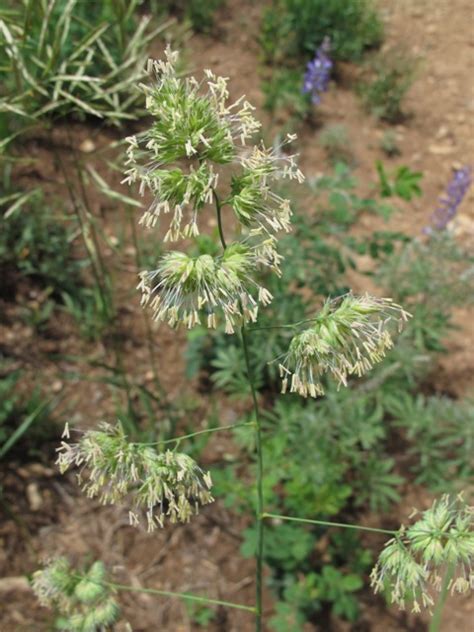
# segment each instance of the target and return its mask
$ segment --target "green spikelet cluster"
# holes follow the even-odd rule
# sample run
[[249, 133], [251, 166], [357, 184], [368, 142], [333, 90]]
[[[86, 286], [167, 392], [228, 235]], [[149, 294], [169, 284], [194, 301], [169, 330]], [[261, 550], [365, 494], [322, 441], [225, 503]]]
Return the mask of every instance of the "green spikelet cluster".
[[186, 454], [168, 450], [161, 452], [156, 451], [154, 447], [144, 444], [130, 443], [119, 424], [115, 426], [103, 423], [99, 430], [86, 431], [77, 443], [62, 443], [57, 461], [61, 474], [73, 466], [80, 466], [79, 483], [90, 498], [98, 497], [103, 504], [116, 504], [129, 500], [131, 504], [129, 515], [131, 524], [138, 524], [140, 515], [145, 511], [148, 530], [152, 531], [158, 527], [162, 527], [166, 517], [172, 522], [188, 522], [194, 514], [198, 512], [199, 506], [212, 502], [213, 498], [210, 492], [212, 485], [210, 474], [203, 472], [193, 459]]
[[388, 589], [391, 601], [404, 610], [410, 602], [414, 612], [420, 612], [420, 604], [427, 608], [433, 605], [432, 588], [439, 590], [442, 582], [442, 575], [449, 569], [453, 573], [448, 587], [452, 592], [467, 593], [474, 585], [474, 507], [469, 507], [461, 497], [451, 500], [448, 496], [444, 496], [423, 513], [420, 519], [408, 528], [402, 527], [396, 536], [386, 544], [371, 575], [371, 582], [375, 592]]
[[342, 385], [346, 386], [348, 375], [355, 374], [360, 377], [384, 358], [387, 350], [394, 346], [389, 325], [395, 322], [399, 330], [410, 315], [402, 307], [385, 298], [376, 298], [368, 295], [356, 296], [349, 294], [341, 298], [327, 302], [310, 327], [293, 337], [288, 351], [279, 364], [280, 374], [283, 379], [282, 391], [290, 390], [304, 396], [316, 397], [325, 394], [321, 379], [325, 373], [329, 373]]
[[[289, 201], [275, 192], [275, 184], [280, 180], [296, 180], [302, 182], [304, 178], [296, 163], [296, 156], [282, 149], [295, 139], [290, 135], [278, 145], [269, 149], [262, 144], [247, 146], [261, 125], [253, 116], [253, 107], [243, 97], [230, 104], [226, 79], [206, 70], [202, 82], [193, 77], [183, 78], [177, 71], [178, 54], [167, 48], [164, 61], [150, 61], [148, 72], [151, 78], [150, 84], [141, 86], [146, 96], [146, 106], [153, 122], [144, 132], [126, 139], [128, 143], [124, 183], [138, 183], [140, 194], [151, 193], [153, 200], [140, 219], [140, 223], [150, 228], [163, 221], [168, 223], [164, 241], [174, 242], [184, 238], [194, 238], [200, 234], [202, 227], [202, 211], [219, 199], [220, 208], [228, 207], [235, 220], [238, 236], [228, 249], [229, 253], [214, 259], [208, 256], [192, 261], [187, 253], [174, 251], [167, 253], [158, 261], [155, 269], [141, 271], [139, 288], [143, 294], [142, 304], [153, 309], [155, 320], [165, 322], [174, 327], [182, 323], [189, 329], [201, 323], [211, 329], [216, 326], [218, 316], [224, 317], [226, 333], [233, 334], [236, 326], [255, 321], [259, 305], [269, 304], [272, 295], [256, 281], [257, 270], [268, 268], [279, 275], [282, 256], [277, 252], [277, 233], [290, 230], [291, 210]], [[195, 288], [189, 293], [190, 283], [193, 279]], [[184, 264], [185, 275], [180, 273]]]
[[101, 561], [94, 562], [86, 572], [79, 573], [72, 567], [66, 558], [60, 557], [53, 560], [41, 570], [36, 571], [33, 576], [32, 584], [33, 590], [41, 605], [55, 609], [60, 613], [55, 623], [56, 629], [66, 632], [101, 632], [117, 621], [120, 611], [112, 590], [108, 585], [104, 585], [106, 578], [106, 569]]

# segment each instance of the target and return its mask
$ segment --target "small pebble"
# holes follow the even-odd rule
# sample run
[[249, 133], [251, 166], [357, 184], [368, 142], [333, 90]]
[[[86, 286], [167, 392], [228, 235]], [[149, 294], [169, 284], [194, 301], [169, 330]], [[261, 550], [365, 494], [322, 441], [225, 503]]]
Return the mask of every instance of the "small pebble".
[[84, 153], [91, 153], [95, 151], [96, 147], [94, 143], [91, 139], [86, 139], [80, 144], [79, 149]]
[[51, 389], [54, 393], [58, 393], [63, 389], [63, 385], [62, 381], [58, 380], [56, 380], [52, 383], [51, 388]]
[[27, 498], [31, 511], [37, 511], [42, 507], [43, 501], [39, 489], [38, 484], [34, 482], [27, 484], [26, 491]]
[[442, 145], [433, 144], [428, 147], [429, 152], [434, 155], [448, 155], [454, 152], [455, 151], [455, 147], [454, 146]]

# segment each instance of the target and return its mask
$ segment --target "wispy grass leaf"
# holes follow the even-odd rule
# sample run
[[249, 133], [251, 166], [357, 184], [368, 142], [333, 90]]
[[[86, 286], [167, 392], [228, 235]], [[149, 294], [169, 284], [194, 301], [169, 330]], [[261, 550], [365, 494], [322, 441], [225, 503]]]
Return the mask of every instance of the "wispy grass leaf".
[[143, 205], [135, 199], [127, 196], [111, 188], [107, 183], [91, 165], [87, 165], [87, 169], [101, 191], [110, 198], [118, 200], [126, 204], [137, 207], [142, 208]]

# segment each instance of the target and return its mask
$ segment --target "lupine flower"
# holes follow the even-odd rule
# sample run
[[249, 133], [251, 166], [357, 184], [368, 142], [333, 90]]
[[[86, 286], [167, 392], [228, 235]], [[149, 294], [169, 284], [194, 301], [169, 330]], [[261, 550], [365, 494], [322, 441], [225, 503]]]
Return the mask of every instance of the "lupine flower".
[[431, 508], [423, 513], [421, 519], [408, 528], [402, 527], [394, 538], [388, 542], [371, 574], [371, 583], [376, 593], [389, 588], [392, 602], [397, 604], [404, 610], [408, 602], [412, 603], [413, 612], [420, 612], [420, 603], [425, 607], [433, 606], [433, 599], [430, 593], [431, 586], [439, 590], [442, 582], [440, 574], [450, 567], [454, 572], [448, 588], [453, 592], [465, 593], [474, 587], [473, 565], [474, 561], [474, 508], [468, 506], [460, 496], [453, 501], [447, 495], [440, 500], [434, 502]]
[[41, 605], [52, 608], [58, 611], [60, 616], [56, 621], [56, 628], [73, 632], [99, 632], [112, 625], [117, 619], [119, 615], [119, 609], [111, 588], [103, 584], [106, 577], [105, 568], [101, 561], [94, 562], [86, 573], [79, 574], [63, 556], [49, 562], [44, 569], [37, 571], [33, 574], [32, 585], [33, 590]]
[[[261, 229], [268, 233], [276, 233], [282, 230], [288, 232], [290, 228], [291, 212], [290, 201], [281, 197], [272, 190], [271, 185], [277, 180], [288, 178], [302, 182], [304, 178], [296, 163], [296, 155], [286, 155], [281, 151], [283, 144], [276, 148], [268, 149], [263, 146], [255, 146], [249, 156], [242, 156], [241, 160], [242, 172], [232, 177], [231, 195], [228, 201], [240, 223], [252, 229]], [[286, 142], [294, 141], [294, 136], [288, 135]]]
[[440, 231], [445, 230], [449, 223], [453, 220], [457, 213], [458, 209], [468, 190], [472, 181], [472, 169], [468, 166], [455, 170], [454, 174], [448, 185], [445, 194], [439, 198], [439, 205], [433, 214], [431, 220], [431, 225], [424, 229], [424, 233], [431, 234], [433, 230]]
[[170, 450], [160, 453], [149, 445], [129, 443], [120, 425], [113, 427], [108, 424], [102, 424], [100, 430], [88, 431], [83, 435], [78, 443], [72, 444], [62, 442], [57, 461], [61, 474], [73, 466], [81, 466], [78, 480], [88, 497], [99, 497], [103, 504], [114, 504], [124, 501], [129, 494], [132, 506], [129, 515], [131, 524], [138, 524], [141, 510], [145, 510], [148, 530], [153, 531], [158, 526], [163, 526], [166, 518], [172, 523], [189, 521], [193, 514], [198, 512], [199, 505], [207, 504], [213, 501], [210, 491], [212, 483], [209, 473], [203, 472], [192, 458], [185, 454]]
[[326, 373], [330, 373], [342, 385], [346, 386], [348, 375], [355, 374], [360, 376], [369, 371], [374, 364], [382, 361], [386, 353], [393, 345], [389, 327], [392, 322], [397, 323], [399, 330], [410, 315], [402, 307], [387, 299], [374, 298], [368, 295], [357, 297], [349, 294], [339, 299], [327, 302], [310, 327], [293, 337], [288, 351], [279, 365], [280, 374], [283, 379], [282, 392], [286, 392], [289, 384], [290, 392], [296, 392], [305, 397], [309, 396], [316, 397], [325, 393], [320, 378]]
[[[233, 244], [219, 257], [214, 258], [209, 255], [192, 257], [182, 252], [172, 251], [162, 257], [156, 270], [142, 272], [139, 287], [142, 292], [142, 304], [150, 306], [154, 313], [154, 320], [165, 321], [172, 327], [182, 322], [189, 329], [201, 323], [201, 317], [205, 315], [205, 324], [212, 329], [217, 326], [217, 313], [224, 317], [226, 333], [234, 333], [235, 326], [244, 322], [253, 322], [257, 319], [258, 304], [268, 305], [272, 298], [271, 294], [253, 280], [252, 274], [257, 263], [262, 263], [264, 255], [261, 250], [254, 251], [242, 244]], [[256, 290], [257, 298], [252, 297], [252, 289]]]
[[330, 48], [329, 38], [325, 38], [323, 42], [316, 52], [314, 59], [308, 63], [303, 84], [302, 92], [306, 94], [311, 94], [311, 100], [314, 105], [318, 105], [321, 100], [320, 94], [327, 91], [329, 83], [330, 74], [333, 64], [328, 55]]
[[[198, 234], [196, 211], [205, 203], [212, 200], [212, 189], [218, 182], [211, 163], [222, 164], [230, 163], [236, 159], [238, 146], [242, 146], [261, 127], [252, 114], [253, 108], [243, 97], [234, 103], [228, 105], [227, 79], [215, 76], [209, 69], [205, 71], [207, 81], [200, 83], [193, 78], [180, 78], [176, 70], [177, 53], [167, 48], [165, 61], [149, 61], [148, 73], [156, 78], [152, 86], [141, 86], [146, 95], [146, 107], [153, 119], [152, 127], [142, 135], [128, 137], [126, 181], [130, 184], [139, 180], [141, 195], [148, 188], [156, 198], [141, 220], [151, 226], [162, 213], [173, 212], [172, 224], [166, 238], [174, 240], [182, 235], [186, 236]], [[181, 234], [181, 225], [188, 205], [193, 208]]]

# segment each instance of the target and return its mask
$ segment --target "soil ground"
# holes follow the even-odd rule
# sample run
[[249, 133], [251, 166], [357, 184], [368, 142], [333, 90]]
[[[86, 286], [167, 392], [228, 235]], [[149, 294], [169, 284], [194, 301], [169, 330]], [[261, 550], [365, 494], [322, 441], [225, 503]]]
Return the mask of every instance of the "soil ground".
[[[77, 561], [84, 555], [104, 560], [118, 582], [169, 590], [202, 593], [215, 598], [252, 604], [254, 593], [253, 562], [240, 559], [240, 533], [247, 523], [224, 508], [218, 501], [187, 526], [162, 531], [149, 535], [128, 526], [126, 513], [113, 508], [101, 507], [80, 495], [72, 478], [59, 477], [53, 469], [53, 450], [32, 462], [11, 461], [1, 471], [6, 501], [0, 527], [0, 623], [0, 632], [42, 632], [50, 629], [51, 613], [39, 607], [22, 578], [38, 567], [38, 560], [66, 552]], [[346, 126], [356, 161], [355, 174], [365, 191], [374, 184], [374, 162], [378, 157], [392, 165], [405, 164], [424, 173], [423, 198], [401, 206], [389, 226], [416, 235], [426, 224], [455, 166], [473, 163], [474, 83], [473, 5], [469, 0], [381, 0], [380, 5], [386, 25], [386, 47], [403, 46], [421, 59], [416, 79], [407, 99], [408, 120], [395, 128], [402, 155], [390, 162], [380, 151], [380, 140], [387, 127], [365, 114], [351, 86], [357, 71], [347, 66], [342, 86], [332, 87], [320, 106], [319, 117], [324, 126], [337, 123]], [[82, 357], [89, 379], [95, 375], [89, 361], [103, 357], [104, 348], [78, 339], [73, 323], [61, 316], [54, 322], [55, 335], [39, 336], [16, 317], [16, 307], [5, 303], [0, 332], [2, 351], [25, 366], [27, 389], [39, 380], [63, 396], [62, 404], [77, 425], [87, 426], [114, 414], [114, 404], [104, 383], [65, 378], [74, 367], [66, 356]], [[265, 120], [259, 73], [258, 22], [264, 3], [247, 0], [229, 0], [216, 18], [217, 32], [211, 36], [193, 36], [188, 43], [187, 62], [197, 70], [208, 67], [231, 79], [231, 96], [236, 98], [243, 93], [258, 107], [258, 115]], [[440, 358], [433, 385], [440, 390], [448, 383], [451, 391], [460, 396], [474, 391], [474, 311], [467, 308], [456, 311], [456, 328], [446, 342], [449, 352]], [[124, 362], [144, 385], [151, 381], [143, 320], [133, 289], [135, 284], [133, 247], [119, 281], [120, 324], [126, 341]], [[124, 593], [119, 597], [125, 615], [135, 632], [198, 630], [182, 602], [162, 599], [139, 593]], [[207, 399], [184, 376], [183, 337], [169, 336], [162, 328], [154, 346], [161, 377], [171, 396], [188, 402], [194, 419], [205, 418], [208, 408]], [[353, 626], [334, 619], [327, 628], [307, 626], [307, 630], [387, 632], [426, 630], [424, 619], [389, 609], [368, 593], [363, 601], [361, 622]], [[22, 184], [40, 182], [53, 195], [65, 196], [64, 183], [45, 146], [34, 139], [24, 150], [38, 159], [37, 167], [18, 173]], [[318, 141], [319, 129], [306, 126], [299, 131], [302, 169], [310, 177], [328, 168], [325, 154]], [[443, 620], [442, 632], [469, 632], [474, 629], [474, 602], [459, 597], [448, 601]], [[212, 632], [252, 632], [252, 617], [242, 612], [219, 609], [216, 620], [206, 628]], [[474, 188], [461, 207], [456, 229], [474, 245]], [[71, 133], [77, 151], [90, 137], [99, 148], [111, 140], [114, 134], [75, 124]], [[413, 488], [391, 518], [395, 524], [405, 521], [413, 506], [426, 507], [430, 498]], [[215, 437], [205, 453], [207, 468], [233, 450], [225, 437]], [[117, 215], [91, 193], [93, 207], [106, 221], [112, 236]], [[234, 414], [231, 403], [219, 402], [220, 418], [232, 420]], [[25, 303], [35, 299], [30, 288], [18, 288], [17, 301]], [[265, 595], [265, 612], [272, 612], [271, 595]], [[59, 146], [65, 131], [58, 129], [56, 137]]]

